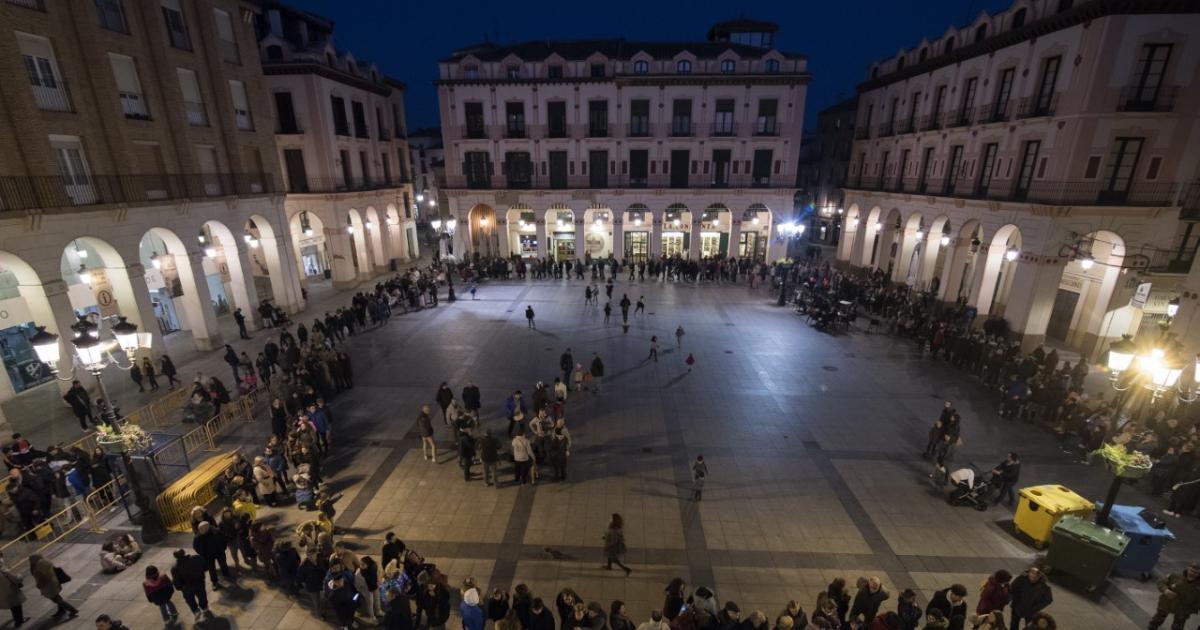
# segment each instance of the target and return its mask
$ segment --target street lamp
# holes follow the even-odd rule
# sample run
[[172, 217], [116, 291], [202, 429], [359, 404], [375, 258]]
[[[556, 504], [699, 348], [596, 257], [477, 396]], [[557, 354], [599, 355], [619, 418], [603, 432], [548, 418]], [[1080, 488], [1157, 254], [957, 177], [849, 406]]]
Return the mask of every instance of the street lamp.
[[1177, 296], [1168, 301], [1166, 308], [1166, 313], [1168, 320], [1173, 320], [1180, 308], [1180, 298]]
[[1010, 262], [1016, 260], [1019, 254], [1019, 250], [1015, 247], [1011, 247], [1006, 250], [1005, 255], [1006, 260]]

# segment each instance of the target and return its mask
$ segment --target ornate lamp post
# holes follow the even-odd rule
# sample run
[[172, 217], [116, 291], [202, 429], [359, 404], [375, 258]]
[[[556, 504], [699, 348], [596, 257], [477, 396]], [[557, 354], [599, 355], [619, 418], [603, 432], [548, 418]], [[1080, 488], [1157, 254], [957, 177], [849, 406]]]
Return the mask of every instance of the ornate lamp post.
[[[800, 238], [804, 233], [807, 227], [803, 224], [793, 223], [781, 223], [777, 228], [777, 237], [780, 242], [789, 243], [791, 240]], [[783, 272], [781, 280], [780, 293], [777, 302], [777, 306], [784, 306], [787, 301], [786, 295], [788, 279], [790, 275], [792, 267], [790, 259], [785, 257], [785, 264], [780, 266]]]

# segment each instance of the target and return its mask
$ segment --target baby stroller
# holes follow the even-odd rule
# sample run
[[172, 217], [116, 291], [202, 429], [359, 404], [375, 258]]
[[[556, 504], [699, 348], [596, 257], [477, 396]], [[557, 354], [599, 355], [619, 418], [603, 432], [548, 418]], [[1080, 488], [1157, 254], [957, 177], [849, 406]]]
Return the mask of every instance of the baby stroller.
[[953, 507], [970, 506], [979, 511], [986, 511], [990, 504], [989, 500], [990, 496], [995, 489], [992, 479], [979, 473], [972, 465], [950, 473], [949, 478], [954, 486], [947, 498], [947, 502]]

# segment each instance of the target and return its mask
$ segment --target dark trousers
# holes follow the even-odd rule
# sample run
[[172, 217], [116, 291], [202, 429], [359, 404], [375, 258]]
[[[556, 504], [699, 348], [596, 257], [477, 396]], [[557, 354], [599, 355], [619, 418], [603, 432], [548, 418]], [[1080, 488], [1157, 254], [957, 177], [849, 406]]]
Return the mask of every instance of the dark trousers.
[[241, 339], [248, 339], [250, 338], [247, 332], [246, 327], [244, 322], [238, 322], [239, 335]]
[[619, 556], [614, 554], [615, 555], [606, 555], [606, 569], [611, 569], [613, 564], [615, 564], [627, 572], [631, 572], [630, 568], [623, 564], [620, 559]]
[[551, 459], [553, 470], [556, 480], [562, 481], [566, 481], [567, 461], [567, 457], [555, 457]]
[[23, 613], [23, 605], [16, 605], [10, 609], [14, 624], [22, 624], [26, 621]]
[[78, 610], [63, 599], [61, 594], [48, 598], [51, 602], [55, 603], [57, 607], [56, 616], [60, 616], [67, 613], [74, 615], [78, 615]]
[[[1166, 618], [1170, 613], [1163, 610], [1159, 609], [1150, 621], [1148, 628], [1151, 630], [1156, 630], [1165, 622]], [[1184, 630], [1185, 625], [1190, 615], [1186, 614], [1174, 614], [1171, 626], [1172, 630]]]
[[219, 587], [218, 574], [218, 566], [220, 569], [220, 574], [227, 577], [229, 576], [229, 570], [227, 561], [224, 553], [214, 558], [206, 558], [208, 572], [215, 591]]
[[208, 609], [208, 600], [206, 592], [202, 584], [199, 588], [189, 587], [185, 587], [179, 589], [186, 604], [193, 613]]

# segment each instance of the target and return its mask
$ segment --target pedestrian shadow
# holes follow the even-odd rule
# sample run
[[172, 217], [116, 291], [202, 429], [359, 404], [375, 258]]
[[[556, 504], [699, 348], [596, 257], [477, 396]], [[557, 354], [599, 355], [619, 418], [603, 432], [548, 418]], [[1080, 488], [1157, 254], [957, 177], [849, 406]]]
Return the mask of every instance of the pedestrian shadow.
[[[234, 626], [231, 620], [224, 617], [212, 616], [201, 621], [195, 622], [193, 627], [197, 630], [232, 630]], [[184, 627], [181, 625], [177, 624], [176, 627]]]
[[664, 389], [669, 388], [673, 386], [679, 382], [691, 373], [690, 370], [688, 370], [671, 379], [664, 385]]
[[555, 339], [561, 339], [558, 335], [553, 333], [544, 331], [540, 329], [534, 329], [534, 331], [544, 337]]
[[219, 599], [224, 603], [245, 604], [250, 602], [254, 599], [256, 591], [250, 588], [245, 587], [231, 580], [224, 585], [219, 592]]

